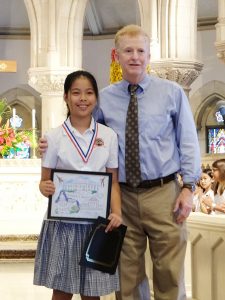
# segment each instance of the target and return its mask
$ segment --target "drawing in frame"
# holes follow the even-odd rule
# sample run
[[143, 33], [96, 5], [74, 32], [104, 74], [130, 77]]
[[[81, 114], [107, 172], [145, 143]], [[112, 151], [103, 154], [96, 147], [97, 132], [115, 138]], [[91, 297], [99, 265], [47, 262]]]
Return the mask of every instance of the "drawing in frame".
[[103, 172], [78, 171], [55, 169], [51, 169], [51, 178], [55, 186], [55, 193], [49, 197], [48, 210], [48, 219], [78, 221], [91, 221], [95, 220], [100, 216], [104, 218], [108, 218], [110, 207], [112, 181], [112, 173]]

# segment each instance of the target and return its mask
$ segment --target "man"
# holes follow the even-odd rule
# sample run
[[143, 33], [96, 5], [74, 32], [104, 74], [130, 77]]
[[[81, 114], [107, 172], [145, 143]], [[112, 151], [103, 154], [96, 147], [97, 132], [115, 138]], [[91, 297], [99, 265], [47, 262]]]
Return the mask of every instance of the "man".
[[[183, 276], [183, 270], [187, 238], [187, 234], [185, 221], [192, 208], [193, 193], [195, 184], [201, 173], [200, 162], [200, 154], [195, 126], [187, 97], [181, 87], [170, 81], [147, 75], [146, 68], [150, 58], [150, 41], [148, 35], [137, 25], [128, 25], [117, 32], [115, 39], [116, 57], [121, 66], [123, 74], [123, 80], [107, 87], [101, 91], [99, 109], [96, 114], [96, 118], [102, 121], [117, 133], [119, 142], [119, 178], [122, 195], [122, 212], [124, 222], [128, 227], [120, 258], [120, 274], [121, 290], [117, 298], [123, 300], [149, 300], [150, 296], [142, 293], [140, 287], [146, 283], [146, 276], [144, 255], [148, 240], [153, 267], [153, 284], [155, 300], [186, 300]], [[128, 141], [134, 137], [127, 132], [126, 120], [131, 97], [136, 98], [138, 114], [138, 141], [140, 172], [140, 182], [135, 186], [128, 178], [128, 171], [127, 152], [136, 142], [127, 147]], [[182, 190], [176, 179], [176, 173], [180, 173], [184, 182]], [[130, 94], [130, 85], [135, 85], [135, 91]], [[138, 173], [133, 164], [133, 173]]]

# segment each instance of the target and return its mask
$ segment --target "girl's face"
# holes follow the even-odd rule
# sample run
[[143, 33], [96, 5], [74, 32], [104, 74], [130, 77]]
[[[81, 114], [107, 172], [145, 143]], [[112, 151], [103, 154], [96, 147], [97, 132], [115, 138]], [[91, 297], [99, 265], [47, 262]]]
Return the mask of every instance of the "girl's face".
[[68, 105], [71, 117], [82, 118], [91, 116], [93, 110], [97, 103], [96, 95], [92, 85], [90, 81], [85, 77], [82, 76], [74, 80], [68, 93], [64, 95], [64, 99]]
[[200, 184], [203, 189], [206, 190], [211, 188], [212, 180], [212, 178], [206, 173], [202, 173], [200, 180]]

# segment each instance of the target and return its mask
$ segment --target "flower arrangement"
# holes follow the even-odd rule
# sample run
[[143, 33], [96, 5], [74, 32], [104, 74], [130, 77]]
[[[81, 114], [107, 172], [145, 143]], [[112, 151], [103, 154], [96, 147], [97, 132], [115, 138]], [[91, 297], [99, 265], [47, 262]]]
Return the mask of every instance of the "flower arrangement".
[[7, 103], [6, 99], [0, 99], [0, 158], [29, 158], [29, 151], [30, 147], [37, 146], [33, 144], [36, 143], [36, 136], [34, 137], [35, 132], [28, 130], [17, 130], [14, 128], [10, 127], [10, 119], [12, 116], [12, 112], [11, 108]]
[[31, 145], [31, 133], [28, 131], [15, 131], [13, 128], [5, 126], [0, 128], [0, 156], [10, 158], [15, 157], [19, 157], [21, 156], [21, 152], [25, 151], [24, 156], [26, 157], [20, 157], [22, 158], [28, 158], [29, 156], [29, 149]]

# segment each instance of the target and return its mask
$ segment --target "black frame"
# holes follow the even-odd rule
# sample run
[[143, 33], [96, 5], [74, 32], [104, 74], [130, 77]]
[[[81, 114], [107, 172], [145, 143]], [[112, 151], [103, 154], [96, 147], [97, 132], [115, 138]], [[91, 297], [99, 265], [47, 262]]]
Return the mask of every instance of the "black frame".
[[[105, 206], [103, 209], [105, 214], [100, 216], [106, 218], [107, 218], [109, 214], [110, 210], [111, 193], [112, 183], [112, 173], [102, 172], [78, 171], [59, 169], [52, 169], [51, 172], [51, 179], [55, 184], [55, 175], [58, 174], [72, 174], [70, 175], [76, 177], [78, 176], [85, 175], [85, 177], [99, 176], [107, 178], [107, 185], [104, 189], [106, 190], [106, 199], [104, 198], [105, 202], [106, 200]], [[95, 220], [99, 217], [97, 216], [95, 217], [91, 217], [88, 215], [84, 217], [68, 216], [58, 215], [56, 216], [52, 211], [53, 206], [54, 194], [49, 196], [48, 206], [47, 213], [47, 218], [50, 219], [55, 220], [84, 221], [91, 221]], [[67, 192], [62, 190], [62, 194], [64, 192], [64, 195]]]

